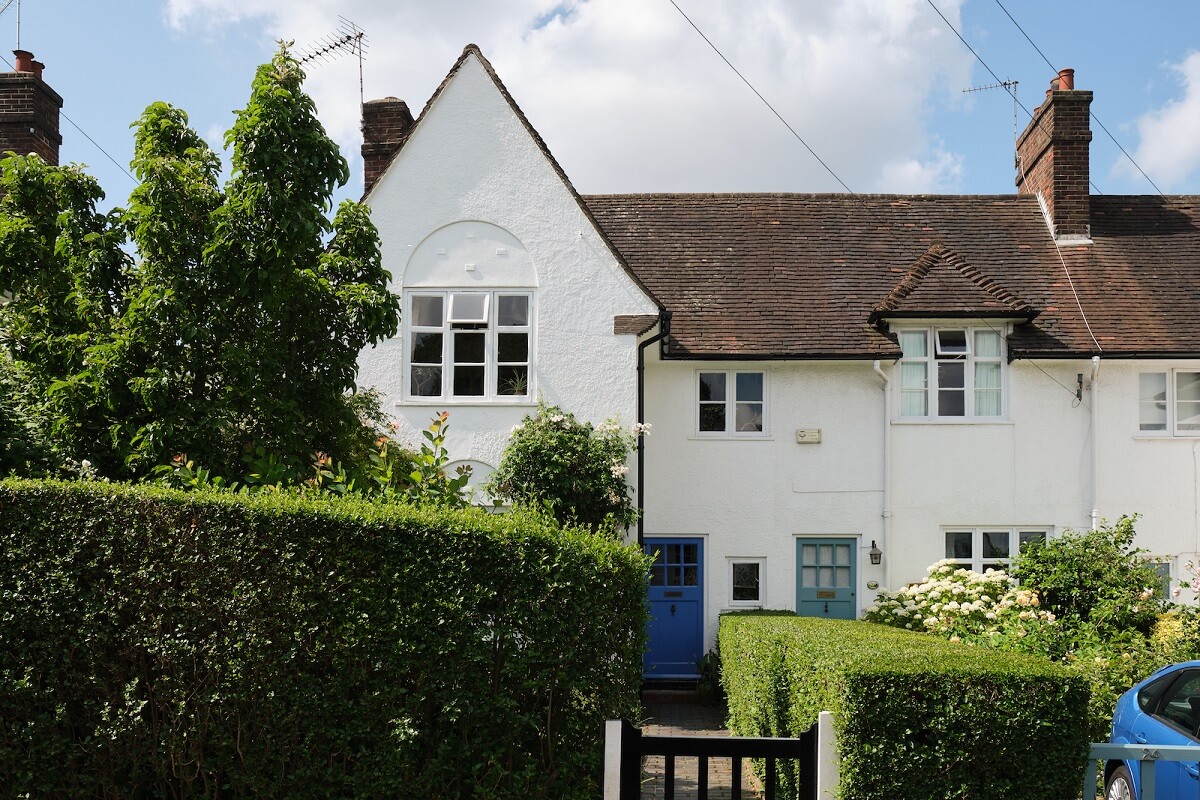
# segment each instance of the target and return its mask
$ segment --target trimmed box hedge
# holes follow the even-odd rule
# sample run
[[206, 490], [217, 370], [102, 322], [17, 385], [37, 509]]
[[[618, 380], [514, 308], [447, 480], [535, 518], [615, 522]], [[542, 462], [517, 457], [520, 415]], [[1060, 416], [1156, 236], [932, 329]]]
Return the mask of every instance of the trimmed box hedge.
[[264, 494], [242, 497], [103, 484], [0, 481], [0, 782], [7, 796], [99, 797], [382, 798], [591, 798], [600, 792], [603, 720], [637, 713], [645, 621], [645, 561], [637, 550], [582, 531], [561, 531], [539, 518], [378, 505], [351, 499], [325, 501]]
[[[1060, 800], [1078, 795], [1089, 748], [1088, 723], [1089, 685], [1084, 677], [1041, 658], [970, 647], [924, 634], [863, 622], [800, 617], [788, 614], [731, 614], [721, 617], [719, 636], [723, 683], [728, 699], [731, 729], [744, 736], [796, 736], [814, 725], [821, 710], [833, 712], [841, 765], [841, 800], [967, 800]], [[794, 774], [787, 774], [784, 788], [794, 792]]]

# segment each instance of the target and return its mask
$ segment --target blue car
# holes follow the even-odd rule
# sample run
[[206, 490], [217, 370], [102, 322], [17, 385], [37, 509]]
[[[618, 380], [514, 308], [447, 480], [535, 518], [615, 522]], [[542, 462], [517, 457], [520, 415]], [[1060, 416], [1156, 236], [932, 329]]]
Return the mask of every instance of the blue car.
[[[1161, 669], [1123, 694], [1118, 700], [1114, 714], [1110, 741], [1115, 744], [1127, 744], [1169, 746], [1200, 746], [1200, 660], [1172, 665]], [[1200, 771], [1196, 762], [1158, 761], [1155, 766], [1155, 800], [1196, 800], [1200, 795]], [[1105, 800], [1141, 800], [1142, 795], [1138, 761], [1114, 760], [1105, 765]]]

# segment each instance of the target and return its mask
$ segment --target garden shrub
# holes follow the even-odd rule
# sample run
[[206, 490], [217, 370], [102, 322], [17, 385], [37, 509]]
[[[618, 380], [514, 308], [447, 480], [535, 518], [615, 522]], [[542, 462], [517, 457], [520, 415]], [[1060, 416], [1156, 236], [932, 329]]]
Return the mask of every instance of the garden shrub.
[[[975, 800], [1059, 800], [1077, 795], [1088, 753], [1086, 719], [1089, 689], [1084, 677], [1042, 658], [969, 646], [935, 637], [864, 622], [749, 613], [722, 615], [719, 634], [725, 690], [729, 699], [730, 727], [742, 736], [796, 736], [813, 725], [822, 709], [833, 712], [841, 762], [841, 800], [946, 800], [953, 797]], [[794, 775], [786, 775], [785, 790], [794, 792]]]
[[590, 798], [599, 795], [603, 721], [637, 711], [645, 620], [645, 560], [636, 550], [588, 532], [558, 529], [543, 519], [519, 513], [491, 516], [481, 512], [265, 494], [247, 496], [104, 484], [0, 481], [0, 778], [6, 796], [83, 797], [383, 798]]

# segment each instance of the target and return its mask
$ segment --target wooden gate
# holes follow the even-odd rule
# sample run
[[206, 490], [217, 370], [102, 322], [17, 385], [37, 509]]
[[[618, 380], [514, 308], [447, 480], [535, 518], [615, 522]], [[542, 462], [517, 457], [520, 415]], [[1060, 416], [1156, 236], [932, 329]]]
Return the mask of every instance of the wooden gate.
[[815, 726], [798, 738], [763, 738], [695, 736], [647, 736], [626, 720], [611, 720], [606, 723], [604, 800], [639, 800], [643, 757], [660, 756], [665, 758], [664, 800], [675, 800], [675, 759], [682, 757], [698, 758], [696, 800], [708, 800], [708, 761], [713, 758], [728, 758], [732, 760], [733, 783], [730, 788], [732, 800], [741, 800], [741, 774], [744, 759], [766, 759], [765, 793], [767, 800], [776, 800], [777, 762], [783, 760], [798, 762], [799, 796], [802, 800], [816, 800], [816, 774], [817, 734]]

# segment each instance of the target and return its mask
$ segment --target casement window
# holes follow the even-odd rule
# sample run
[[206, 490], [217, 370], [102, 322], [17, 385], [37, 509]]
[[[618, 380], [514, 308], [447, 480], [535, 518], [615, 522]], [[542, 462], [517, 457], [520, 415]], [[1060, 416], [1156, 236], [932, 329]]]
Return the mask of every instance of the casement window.
[[766, 373], [761, 371], [717, 370], [703, 370], [697, 372], [698, 402], [698, 432], [703, 436], [763, 437], [766, 431]]
[[1000, 330], [993, 328], [930, 328], [899, 330], [898, 337], [903, 354], [900, 363], [900, 417], [908, 419], [995, 419], [1003, 416], [1003, 338]]
[[1194, 437], [1200, 436], [1200, 371], [1184, 370], [1139, 373], [1139, 429], [1141, 433]]
[[1015, 557], [1026, 544], [1032, 541], [1046, 541], [1049, 529], [1036, 527], [1024, 528], [988, 527], [971, 528], [950, 528], [944, 530], [945, 544], [945, 557], [977, 572], [984, 572], [988, 569], [1009, 570]]
[[752, 606], [761, 607], [765, 597], [765, 559], [729, 558], [729, 583], [730, 589], [729, 606]]
[[531, 369], [533, 296], [529, 292], [495, 291], [421, 291], [408, 293], [404, 317], [407, 343], [407, 398], [417, 400], [527, 401], [531, 396]]

